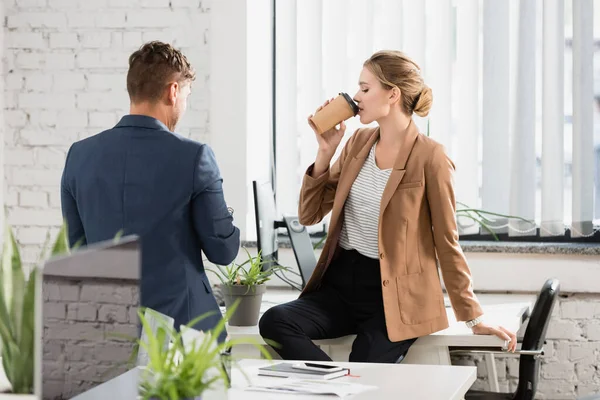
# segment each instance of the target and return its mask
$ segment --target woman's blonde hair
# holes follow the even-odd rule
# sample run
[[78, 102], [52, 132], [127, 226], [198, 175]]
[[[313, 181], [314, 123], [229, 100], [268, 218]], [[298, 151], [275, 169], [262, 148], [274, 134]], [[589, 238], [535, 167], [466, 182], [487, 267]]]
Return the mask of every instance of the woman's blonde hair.
[[432, 90], [425, 84], [418, 64], [402, 52], [393, 50], [383, 50], [375, 53], [368, 59], [364, 63], [364, 67], [366, 67], [373, 73], [386, 89], [390, 89], [397, 87], [401, 93], [401, 106], [403, 111], [409, 115], [416, 114], [422, 117], [427, 116], [431, 108], [432, 102]]

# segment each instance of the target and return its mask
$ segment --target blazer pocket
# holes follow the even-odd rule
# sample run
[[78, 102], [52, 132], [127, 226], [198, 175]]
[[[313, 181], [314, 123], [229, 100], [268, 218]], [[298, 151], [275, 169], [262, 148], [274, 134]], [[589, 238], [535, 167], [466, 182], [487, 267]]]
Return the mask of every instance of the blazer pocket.
[[204, 275], [201, 279], [204, 287], [207, 294], [212, 293], [212, 288], [211, 290], [210, 284], [206, 275]]
[[396, 278], [400, 316], [403, 323], [409, 325], [415, 325], [424, 323], [439, 317], [443, 304], [439, 294], [436, 290], [432, 290], [431, 283], [427, 273], [421, 273], [402, 276]]
[[398, 185], [397, 190], [406, 189], [412, 188], [419, 187], [423, 186], [423, 181], [418, 181], [420, 182], [412, 182], [402, 183]]

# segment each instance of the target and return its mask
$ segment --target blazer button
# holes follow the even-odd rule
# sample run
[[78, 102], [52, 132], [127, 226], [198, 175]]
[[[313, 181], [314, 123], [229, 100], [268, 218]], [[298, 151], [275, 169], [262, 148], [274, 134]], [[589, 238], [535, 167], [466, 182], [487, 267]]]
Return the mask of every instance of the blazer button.
[[387, 279], [383, 281], [383, 286], [386, 287], [387, 287], [389, 283], [389, 279], [388, 281]]
[[384, 254], [382, 253], [380, 253], [380, 259], [383, 259], [384, 258]]

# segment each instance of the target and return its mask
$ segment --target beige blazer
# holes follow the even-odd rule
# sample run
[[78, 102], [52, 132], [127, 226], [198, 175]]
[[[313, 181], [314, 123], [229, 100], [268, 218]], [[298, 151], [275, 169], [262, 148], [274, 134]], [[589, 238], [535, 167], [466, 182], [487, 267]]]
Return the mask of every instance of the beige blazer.
[[[379, 239], [381, 283], [388, 336], [392, 342], [426, 335], [448, 328], [448, 323], [437, 265], [438, 261], [457, 320], [467, 321], [482, 315], [482, 310], [473, 292], [470, 271], [458, 241], [453, 182], [454, 164], [445, 153], [443, 146], [419, 132], [415, 124], [411, 122], [382, 196], [379, 219]], [[312, 225], [321, 221], [326, 214], [332, 211], [328, 236], [314, 272], [301, 295], [317, 290], [327, 269], [335, 255], [342, 225], [345, 200], [371, 148], [379, 137], [379, 128], [363, 128], [356, 131], [348, 140], [339, 157], [330, 169], [317, 178], [311, 178], [312, 164], [304, 175], [299, 204], [299, 221], [305, 225]]]

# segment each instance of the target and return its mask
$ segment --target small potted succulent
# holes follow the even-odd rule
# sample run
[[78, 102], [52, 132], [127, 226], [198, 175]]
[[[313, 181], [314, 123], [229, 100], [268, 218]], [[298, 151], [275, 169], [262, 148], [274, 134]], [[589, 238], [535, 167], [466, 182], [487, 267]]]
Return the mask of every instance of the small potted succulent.
[[207, 269], [218, 277], [222, 285], [222, 294], [227, 310], [239, 299], [239, 306], [231, 316], [229, 321], [229, 325], [234, 326], [252, 326], [257, 325], [259, 317], [263, 294], [267, 291], [265, 283], [278, 271], [287, 271], [288, 268], [268, 261], [269, 267], [264, 269], [264, 265], [268, 263], [262, 260], [260, 253], [256, 256], [252, 256], [245, 247], [244, 249], [247, 255], [247, 259], [242, 263], [238, 264], [234, 262], [228, 266], [222, 266], [216, 265], [217, 269]]

